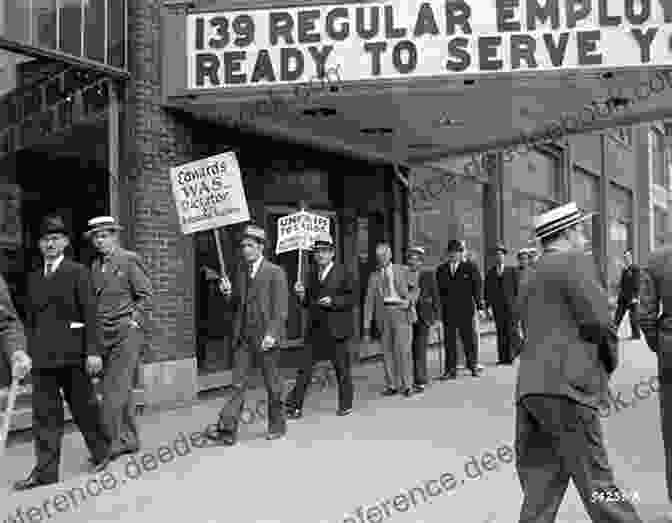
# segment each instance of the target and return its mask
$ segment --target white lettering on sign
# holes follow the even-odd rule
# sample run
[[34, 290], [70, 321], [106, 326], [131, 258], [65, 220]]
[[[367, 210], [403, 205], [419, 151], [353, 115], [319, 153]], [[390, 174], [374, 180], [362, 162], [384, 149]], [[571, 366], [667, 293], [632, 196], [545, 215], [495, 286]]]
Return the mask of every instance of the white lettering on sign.
[[325, 217], [303, 211], [282, 217], [278, 221], [278, 238], [276, 248], [276, 254], [299, 249], [310, 249], [315, 238], [319, 235], [330, 231], [330, 219]]
[[186, 16], [188, 76], [187, 89], [210, 89], [304, 83], [329, 76], [328, 71], [338, 70], [341, 81], [355, 81], [382, 78], [423, 77], [609, 67], [669, 66], [671, 57], [672, 3], [668, 0], [395, 0], [387, 2], [313, 6], [303, 8], [269, 9], [192, 14]]
[[200, 231], [212, 229], [249, 220], [249, 214], [239, 166], [234, 152], [228, 152], [213, 157], [186, 164], [170, 169], [171, 181], [180, 224], [183, 234], [189, 234]]

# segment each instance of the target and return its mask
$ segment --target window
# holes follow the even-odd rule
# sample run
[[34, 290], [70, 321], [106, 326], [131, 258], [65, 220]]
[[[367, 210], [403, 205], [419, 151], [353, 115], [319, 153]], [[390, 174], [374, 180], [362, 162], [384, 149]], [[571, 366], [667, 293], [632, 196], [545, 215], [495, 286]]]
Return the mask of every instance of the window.
[[[571, 183], [572, 183], [572, 198], [583, 212], [599, 212], [599, 178], [584, 170], [578, 167], [574, 167]], [[593, 240], [595, 236], [594, 228], [587, 223], [584, 229], [589, 240], [594, 247]], [[594, 220], [593, 225], [598, 221]]]
[[614, 134], [618, 139], [628, 145], [632, 145], [633, 134], [632, 127], [619, 127], [615, 129]]
[[668, 187], [667, 166], [665, 160], [665, 143], [663, 133], [654, 128], [651, 132], [652, 149], [652, 175], [653, 183], [663, 187]]
[[654, 248], [658, 248], [665, 243], [668, 229], [668, 214], [666, 210], [656, 206], [654, 209]]

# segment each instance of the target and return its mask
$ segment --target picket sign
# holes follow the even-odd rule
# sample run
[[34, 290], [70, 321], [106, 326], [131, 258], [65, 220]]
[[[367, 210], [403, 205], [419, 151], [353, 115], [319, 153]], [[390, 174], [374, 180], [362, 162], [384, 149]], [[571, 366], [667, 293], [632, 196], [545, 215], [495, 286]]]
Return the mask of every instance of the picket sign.
[[228, 279], [219, 232], [220, 227], [248, 221], [250, 217], [239, 165], [235, 153], [231, 151], [178, 166], [170, 169], [170, 174], [174, 197], [182, 233], [187, 234], [203, 231], [211, 230], [214, 236], [222, 278]]

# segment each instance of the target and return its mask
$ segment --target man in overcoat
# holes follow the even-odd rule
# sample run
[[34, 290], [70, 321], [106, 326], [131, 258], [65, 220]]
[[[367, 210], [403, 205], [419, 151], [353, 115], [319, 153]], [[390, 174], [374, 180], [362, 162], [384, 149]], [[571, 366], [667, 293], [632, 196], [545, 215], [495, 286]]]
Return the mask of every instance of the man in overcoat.
[[96, 367], [102, 370], [102, 417], [105, 430], [110, 441], [110, 447], [107, 458], [98, 468], [103, 468], [110, 462], [125, 454], [137, 453], [141, 445], [138, 425], [136, 419], [136, 407], [133, 394], [142, 348], [149, 330], [149, 316], [152, 305], [153, 290], [148, 271], [138, 253], [120, 247], [119, 233], [122, 229], [114, 217], [102, 216], [90, 219], [85, 237], [90, 238], [98, 254], [92, 265], [91, 271], [97, 300], [97, 319], [103, 343], [102, 355], [96, 363]]
[[237, 444], [240, 417], [245, 404], [245, 397], [255, 362], [261, 367], [268, 398], [268, 440], [275, 440], [286, 436], [286, 422], [283, 401], [284, 385], [279, 370], [279, 346], [285, 340], [289, 296], [287, 279], [284, 269], [266, 259], [263, 254], [266, 243], [266, 232], [256, 225], [248, 225], [244, 230], [241, 242], [242, 262], [232, 281], [224, 275], [220, 283], [220, 290], [231, 305], [233, 314], [233, 334], [232, 345], [234, 352], [233, 395], [220, 411], [216, 432], [207, 434], [209, 438], [221, 445], [230, 446]]
[[428, 361], [427, 357], [429, 333], [431, 328], [438, 319], [440, 311], [440, 303], [434, 270], [422, 268], [426, 249], [420, 246], [411, 246], [408, 250], [408, 257], [409, 275], [415, 287], [415, 296], [417, 320], [413, 325], [413, 336], [412, 347], [414, 388], [415, 392], [422, 392], [428, 383]]
[[585, 251], [586, 240], [582, 223], [592, 215], [583, 215], [574, 202], [570, 202], [537, 217], [535, 233], [542, 243], [543, 253], [530, 279], [520, 294], [521, 313], [525, 321], [527, 338], [521, 352], [516, 392], [516, 466], [524, 496], [519, 523], [554, 523], [571, 478], [593, 523], [642, 523], [628, 498], [616, 486], [605, 448], [598, 408], [609, 400], [609, 377], [618, 365], [617, 337], [609, 313], [608, 297], [597, 277], [597, 266]]
[[484, 297], [486, 308], [492, 308], [497, 333], [498, 365], [511, 365], [513, 362], [512, 347], [515, 340], [516, 332], [514, 320], [515, 307], [518, 291], [518, 280], [516, 268], [505, 265], [505, 256], [508, 252], [503, 244], [498, 244], [495, 249], [496, 263], [491, 267], [486, 276]]
[[618, 300], [614, 320], [617, 329], [619, 328], [626, 311], [629, 313], [631, 329], [631, 339], [636, 340], [641, 339], [640, 329], [638, 319], [638, 308], [640, 289], [640, 267], [633, 263], [632, 252], [628, 249], [624, 254], [624, 265], [620, 280]]
[[390, 245], [386, 243], [379, 243], [376, 249], [378, 269], [370, 275], [364, 307], [364, 342], [370, 342], [371, 323], [375, 317], [376, 324], [382, 332], [382, 345], [386, 386], [383, 395], [390, 396], [400, 393], [407, 397], [413, 396], [412, 365], [412, 325], [416, 320], [414, 284], [409, 275], [408, 267], [392, 263], [392, 253]]
[[465, 353], [467, 366], [474, 377], [479, 377], [481, 373], [478, 363], [477, 337], [475, 315], [483, 309], [482, 296], [482, 279], [478, 268], [474, 262], [463, 260], [464, 244], [458, 240], [451, 240], [448, 245], [448, 261], [438, 267], [436, 277], [441, 302], [444, 342], [444, 372], [440, 379], [444, 380], [457, 378], [457, 335], [459, 334]]
[[[665, 456], [666, 483], [669, 500], [672, 504], [672, 245], [666, 245], [651, 254], [647, 264], [640, 273], [640, 292], [639, 313], [640, 325], [649, 348], [657, 355], [661, 425]], [[670, 512], [667, 521], [672, 521], [672, 512]]]
[[29, 275], [26, 323], [29, 336], [28, 350], [33, 362], [33, 389], [32, 396], [34, 441], [36, 464], [27, 478], [14, 484], [15, 490], [25, 490], [58, 482], [65, 419], [64, 415], [63, 396], [68, 404], [75, 423], [80, 430], [95, 464], [103, 463], [108, 451], [108, 440], [101, 424], [99, 405], [89, 375], [100, 370], [96, 365], [102, 350], [97, 330], [95, 297], [89, 271], [84, 266], [65, 257], [64, 252], [70, 242], [61, 216], [48, 216], [43, 221], [40, 232], [39, 246], [44, 263]]
[[302, 306], [307, 308], [308, 314], [305, 346], [301, 368], [297, 372], [296, 384], [287, 401], [288, 417], [295, 419], [301, 418], [306, 391], [311, 379], [315, 362], [326, 359], [330, 360], [334, 368], [338, 385], [338, 416], [344, 416], [352, 413], [353, 399], [352, 365], [349, 343], [354, 333], [354, 320], [353, 309], [357, 301], [353, 279], [344, 266], [334, 261], [336, 250], [333, 239], [330, 234], [323, 234], [316, 238], [314, 245], [315, 269], [310, 274], [306, 288], [301, 281], [296, 281], [295, 290]]

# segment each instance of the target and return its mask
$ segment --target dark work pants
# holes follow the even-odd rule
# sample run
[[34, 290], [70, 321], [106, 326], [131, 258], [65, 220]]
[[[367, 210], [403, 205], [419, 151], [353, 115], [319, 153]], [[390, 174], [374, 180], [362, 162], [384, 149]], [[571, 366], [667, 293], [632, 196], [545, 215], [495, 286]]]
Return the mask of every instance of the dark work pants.
[[517, 407], [516, 422], [516, 465], [524, 497], [519, 523], [554, 523], [571, 478], [593, 523], [642, 523], [626, 494], [624, 501], [616, 501], [617, 496], [604, 496], [603, 500], [595, 496], [601, 492], [617, 492], [612, 470], [608, 462], [598, 411], [574, 402], [566, 398], [538, 396], [529, 396], [522, 399]]
[[32, 402], [33, 410], [33, 429], [36, 460], [35, 475], [45, 482], [57, 482], [59, 477], [61, 449], [64, 430], [64, 408], [61, 393], [61, 389], [70, 409], [74, 422], [80, 431], [93, 458], [98, 461], [103, 459], [107, 451], [108, 441], [102, 426], [99, 406], [89, 377], [86, 373], [83, 365], [50, 369], [32, 370], [33, 384]]
[[444, 314], [443, 322], [444, 342], [444, 373], [456, 373], [457, 369], [457, 338], [458, 332], [464, 348], [467, 367], [471, 370], [475, 370], [478, 362], [477, 345], [477, 334], [475, 328], [473, 315], [464, 315], [458, 316], [454, 314], [450, 316]]
[[133, 328], [128, 328], [118, 341], [109, 347], [104, 357], [104, 373], [102, 381], [102, 418], [106, 433], [110, 441], [110, 454], [115, 455], [126, 450], [137, 451], [140, 446], [139, 430], [136, 419], [136, 407], [133, 394], [137, 369], [144, 336], [143, 330]]
[[413, 366], [414, 385], [426, 385], [428, 382], [428, 373], [427, 348], [430, 327], [419, 319], [413, 326], [413, 339], [412, 344]]
[[514, 339], [514, 326], [511, 312], [506, 307], [498, 307], [493, 309], [497, 335], [498, 362], [509, 363], [512, 361], [512, 346]]
[[262, 351], [260, 344], [244, 337], [235, 349], [234, 356], [233, 383], [233, 395], [220, 411], [218, 427], [220, 431], [235, 435], [238, 431], [241, 414], [245, 404], [245, 396], [253, 373], [255, 369], [255, 364], [261, 368], [267, 393], [269, 429], [270, 432], [283, 432], [287, 429], [282, 400], [283, 396], [284, 384], [279, 371], [279, 351], [276, 347], [270, 350]]
[[662, 344], [658, 353], [658, 372], [660, 404], [662, 437], [664, 445], [666, 471], [666, 480], [669, 501], [672, 502], [672, 346], [665, 347], [666, 344]]
[[316, 362], [314, 344], [320, 344], [319, 351], [323, 354], [327, 354], [335, 370], [338, 386], [338, 403], [339, 409], [352, 409], [354, 390], [352, 378], [351, 357], [348, 345], [348, 340], [337, 340], [329, 336], [325, 336], [306, 345], [301, 366], [297, 372], [296, 384], [288, 396], [287, 403], [291, 408], [302, 409], [308, 387], [311, 381], [314, 366]]
[[617, 309], [615, 313], [614, 322], [617, 328], [619, 328], [626, 311], [629, 313], [629, 317], [632, 333], [632, 337], [637, 338], [641, 336], [639, 327], [638, 308], [636, 304], [629, 303], [623, 300], [618, 299]]

